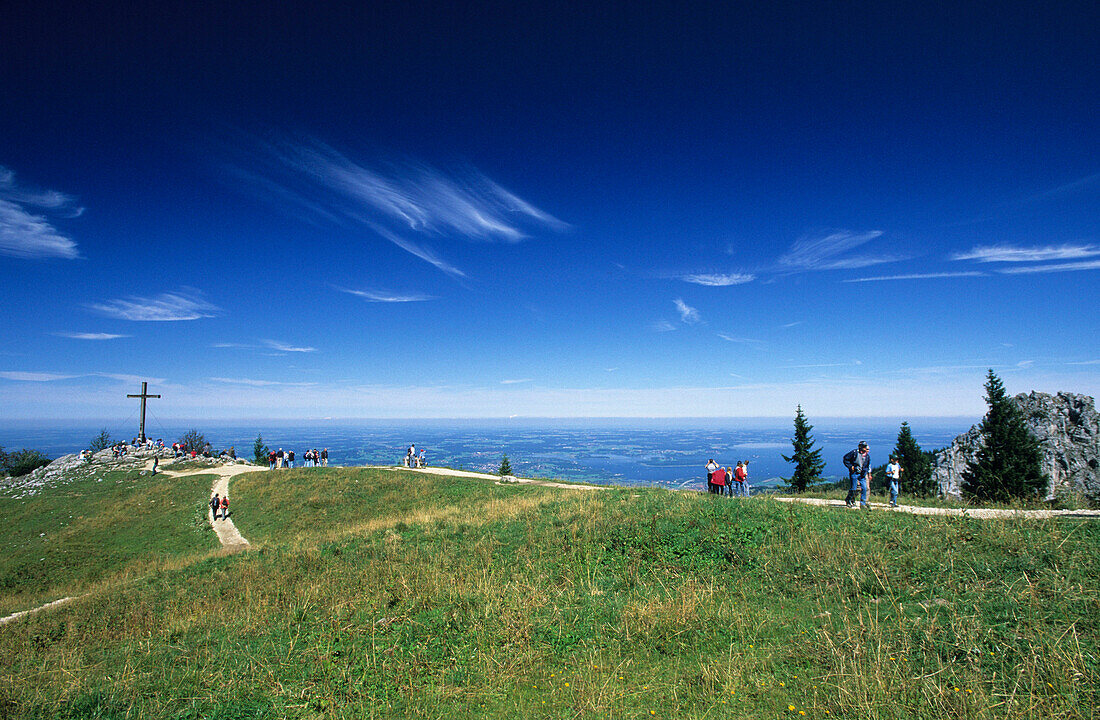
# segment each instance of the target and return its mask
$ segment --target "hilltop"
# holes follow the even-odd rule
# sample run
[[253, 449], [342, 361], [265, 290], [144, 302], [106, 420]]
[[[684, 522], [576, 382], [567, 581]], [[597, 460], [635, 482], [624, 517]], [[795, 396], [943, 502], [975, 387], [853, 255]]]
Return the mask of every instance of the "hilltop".
[[657, 489], [611, 488], [597, 492], [383, 468], [315, 468], [241, 474], [231, 484], [233, 519], [253, 549], [229, 554], [219, 548], [204, 511], [212, 474], [167, 478], [133, 467], [43, 486], [32, 496], [5, 494], [0, 604], [6, 613], [72, 594], [80, 599], [0, 627], [0, 714], [20, 718], [640, 717], [1087, 717], [1100, 703], [1097, 639], [1100, 635], [1100, 525], [1092, 521], [993, 519], [845, 512], [756, 498], [739, 503]]

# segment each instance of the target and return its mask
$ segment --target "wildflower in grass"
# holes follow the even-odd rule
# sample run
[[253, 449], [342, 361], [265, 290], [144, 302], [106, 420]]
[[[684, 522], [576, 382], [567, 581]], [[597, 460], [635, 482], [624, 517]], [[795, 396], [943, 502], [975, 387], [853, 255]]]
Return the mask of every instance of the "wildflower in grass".
[[806, 714], [806, 712], [804, 711], [799, 711], [799, 714], [803, 716], [807, 715]]
[[781, 681], [782, 682], [779, 682], [780, 687], [785, 687], [785, 683]]
[[793, 705], [788, 705], [788, 709], [789, 711], [793, 711], [795, 710], [795, 706]]
[[565, 683], [564, 684], [565, 687], [569, 687], [569, 683], [567, 682]]

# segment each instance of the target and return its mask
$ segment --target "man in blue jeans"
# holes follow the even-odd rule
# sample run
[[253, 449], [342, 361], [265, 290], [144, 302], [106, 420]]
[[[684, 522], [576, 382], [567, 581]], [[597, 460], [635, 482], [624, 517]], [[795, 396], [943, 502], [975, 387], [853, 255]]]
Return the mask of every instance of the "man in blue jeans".
[[846, 500], [846, 507], [854, 507], [857, 493], [859, 493], [861, 508], [869, 510], [870, 461], [869, 448], [866, 442], [861, 441], [857, 449], [849, 452], [843, 458], [843, 462], [849, 473], [851, 485]]

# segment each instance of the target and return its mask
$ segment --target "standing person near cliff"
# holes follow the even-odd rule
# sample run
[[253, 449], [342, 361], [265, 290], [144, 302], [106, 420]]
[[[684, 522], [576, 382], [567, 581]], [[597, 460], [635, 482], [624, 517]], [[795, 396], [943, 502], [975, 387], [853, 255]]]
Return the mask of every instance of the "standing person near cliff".
[[859, 493], [860, 508], [870, 510], [869, 498], [870, 476], [870, 463], [869, 446], [865, 441], [861, 441], [856, 449], [844, 455], [842, 462], [849, 472], [850, 486], [846, 500], [846, 507], [854, 507], [857, 493]]
[[322, 466], [327, 468], [328, 464], [328, 449], [324, 448], [321, 452], [321, 458]]

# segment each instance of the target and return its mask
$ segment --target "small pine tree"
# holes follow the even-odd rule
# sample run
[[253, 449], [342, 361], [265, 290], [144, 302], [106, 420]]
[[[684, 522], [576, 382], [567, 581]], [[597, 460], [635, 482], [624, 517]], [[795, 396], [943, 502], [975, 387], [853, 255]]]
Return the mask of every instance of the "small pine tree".
[[270, 450], [263, 441], [262, 434], [258, 434], [253, 446], [255, 462], [261, 465], [267, 464], [268, 460], [268, 454]]
[[907, 492], [913, 495], [924, 498], [933, 495], [937, 489], [933, 487], [931, 476], [931, 465], [928, 460], [928, 454], [923, 451], [912, 435], [911, 430], [907, 422], [903, 422], [899, 430], [895, 448], [893, 453], [902, 469], [900, 485]]
[[509, 460], [506, 454], [502, 456], [502, 460], [499, 468], [498, 473], [501, 476], [509, 476], [513, 474], [512, 468], [510, 464]]
[[1041, 469], [1042, 457], [1039, 442], [1031, 432], [1019, 407], [1006, 393], [1003, 383], [990, 368], [985, 386], [988, 411], [980, 426], [983, 442], [975, 460], [962, 474], [962, 490], [968, 496], [985, 501], [1006, 501], [1016, 498], [1034, 498], [1046, 489], [1049, 480]]
[[826, 465], [821, 458], [821, 450], [813, 448], [814, 440], [811, 434], [813, 426], [808, 423], [799, 404], [794, 422], [795, 432], [792, 442], [794, 451], [792, 456], [783, 455], [784, 460], [795, 464], [794, 472], [791, 478], [785, 479], [789, 486], [799, 493], [803, 492], [811, 485], [821, 480], [821, 472]]
[[95, 453], [108, 448], [113, 444], [109, 431], [104, 427], [97, 436], [93, 438], [89, 446], [92, 453]]

